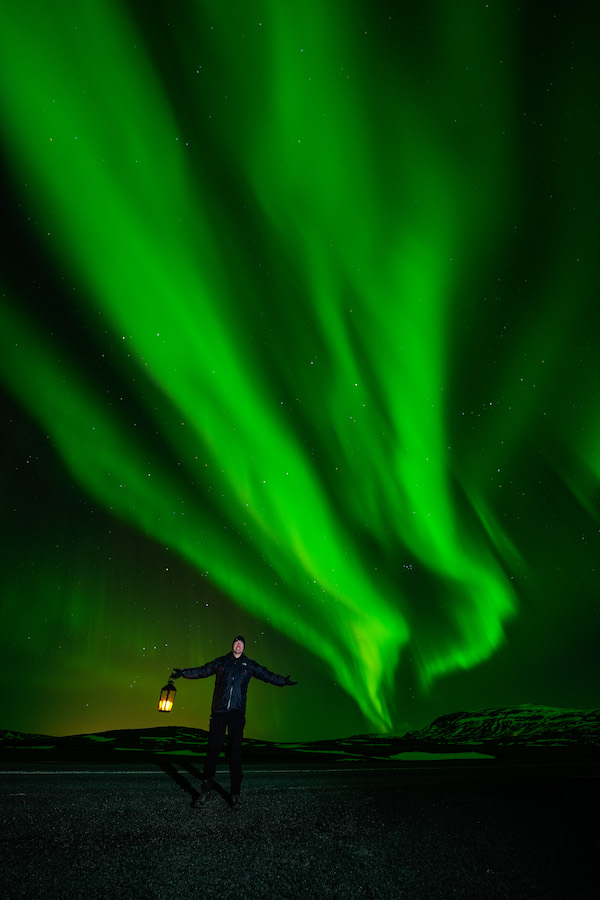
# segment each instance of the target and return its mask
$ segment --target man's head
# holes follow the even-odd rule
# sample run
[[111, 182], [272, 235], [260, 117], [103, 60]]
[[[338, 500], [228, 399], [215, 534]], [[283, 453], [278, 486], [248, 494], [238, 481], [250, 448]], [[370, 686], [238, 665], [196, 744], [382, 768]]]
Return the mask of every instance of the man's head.
[[239, 635], [234, 638], [232, 646], [232, 650], [234, 657], [238, 658], [244, 653], [245, 643], [245, 638], [241, 635]]

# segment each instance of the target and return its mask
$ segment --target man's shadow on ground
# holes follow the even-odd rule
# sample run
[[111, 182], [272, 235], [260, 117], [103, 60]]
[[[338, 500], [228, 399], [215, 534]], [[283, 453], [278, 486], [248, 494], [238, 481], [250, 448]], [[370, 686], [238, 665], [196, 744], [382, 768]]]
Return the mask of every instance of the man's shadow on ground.
[[[154, 757], [153, 762], [160, 768], [191, 798], [190, 806], [195, 807], [199, 805], [198, 802], [201, 795], [199, 790], [191, 783], [187, 776], [181, 772], [169, 761], [159, 757]], [[204, 779], [202, 772], [190, 760], [180, 759], [177, 764], [189, 773], [189, 775], [203, 783]], [[231, 794], [224, 789], [219, 783], [213, 780], [212, 785], [212, 790], [221, 797], [229, 806], [233, 806]]]

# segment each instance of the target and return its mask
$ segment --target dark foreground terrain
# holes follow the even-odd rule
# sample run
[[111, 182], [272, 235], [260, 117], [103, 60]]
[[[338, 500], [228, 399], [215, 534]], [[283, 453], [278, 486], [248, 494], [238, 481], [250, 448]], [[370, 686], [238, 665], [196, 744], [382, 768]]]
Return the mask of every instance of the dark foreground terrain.
[[350, 769], [321, 763], [302, 766], [251, 763], [246, 769], [242, 807], [234, 810], [229, 806], [228, 779], [224, 769], [217, 775], [222, 788], [204, 808], [193, 804], [201, 785], [195, 759], [146, 758], [138, 763], [6, 762], [0, 767], [2, 880], [0, 895], [4, 898], [211, 898], [411, 898], [595, 898], [600, 876], [599, 793], [595, 767], [517, 767], [481, 763]]

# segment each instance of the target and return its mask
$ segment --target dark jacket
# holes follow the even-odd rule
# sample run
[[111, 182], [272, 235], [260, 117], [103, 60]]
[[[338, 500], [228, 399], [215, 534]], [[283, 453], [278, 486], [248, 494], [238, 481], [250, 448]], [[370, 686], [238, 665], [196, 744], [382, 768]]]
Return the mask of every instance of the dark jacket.
[[218, 658], [200, 667], [183, 669], [183, 677], [189, 679], [203, 678], [215, 675], [216, 679], [212, 703], [212, 712], [232, 710], [239, 710], [245, 713], [248, 684], [251, 678], [255, 677], [267, 683], [283, 687], [285, 683], [285, 677], [271, 672], [255, 661], [250, 659], [243, 653], [237, 660], [231, 652], [226, 655]]

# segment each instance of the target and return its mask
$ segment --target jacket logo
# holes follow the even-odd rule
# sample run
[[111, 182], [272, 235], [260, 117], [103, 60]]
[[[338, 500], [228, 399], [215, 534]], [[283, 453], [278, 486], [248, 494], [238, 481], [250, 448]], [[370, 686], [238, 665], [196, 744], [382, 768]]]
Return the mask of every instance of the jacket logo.
[[243, 666], [247, 666], [247, 663], [245, 662], [242, 663]]

